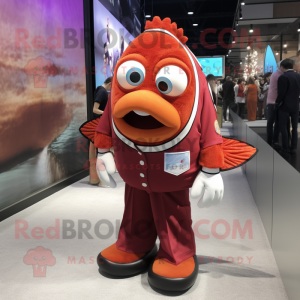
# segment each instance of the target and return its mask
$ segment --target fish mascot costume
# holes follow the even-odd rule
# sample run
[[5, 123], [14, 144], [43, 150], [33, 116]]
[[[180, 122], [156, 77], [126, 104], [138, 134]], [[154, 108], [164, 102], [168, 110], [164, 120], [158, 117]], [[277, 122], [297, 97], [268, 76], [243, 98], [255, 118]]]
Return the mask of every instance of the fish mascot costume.
[[[125, 183], [125, 206], [123, 218], [116, 243], [101, 251], [98, 257], [98, 264], [101, 271], [119, 277], [126, 277], [138, 274], [148, 269], [148, 281], [152, 287], [164, 291], [182, 292], [190, 288], [197, 278], [199, 263], [197, 259], [194, 234], [192, 226], [190, 199], [197, 201], [200, 208], [218, 205], [222, 199], [224, 187], [220, 172], [239, 167], [252, 158], [257, 151], [254, 147], [234, 139], [228, 139], [221, 136], [217, 120], [216, 108], [213, 102], [211, 92], [200, 64], [186, 45], [187, 38], [183, 34], [183, 30], [168, 18], [162, 20], [155, 16], [152, 21], [146, 21], [145, 31], [132, 41], [118, 61], [113, 78], [111, 91], [106, 109], [101, 118], [84, 123], [79, 130], [83, 135], [93, 142], [98, 149], [96, 168], [100, 179], [112, 188], [117, 186], [112, 176], [117, 170]], [[157, 236], [160, 242], [158, 250], [156, 244]], [[114, 154], [109, 150], [114, 146]]]

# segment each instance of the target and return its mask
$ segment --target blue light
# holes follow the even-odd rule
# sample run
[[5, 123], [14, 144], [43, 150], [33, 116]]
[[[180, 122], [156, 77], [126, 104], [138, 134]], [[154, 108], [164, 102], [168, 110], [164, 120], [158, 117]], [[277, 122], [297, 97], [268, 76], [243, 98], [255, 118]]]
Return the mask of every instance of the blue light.
[[201, 65], [202, 65], [203, 71], [206, 77], [209, 74], [213, 74], [218, 77], [222, 77], [223, 75], [223, 67], [224, 63], [223, 61], [223, 57], [210, 57], [209, 59], [207, 58], [199, 58], [201, 57], [197, 58]]
[[277, 64], [276, 59], [272, 50], [270, 46], [271, 45], [268, 45], [266, 51], [265, 56], [264, 69], [265, 73], [270, 72], [274, 73], [277, 69]]

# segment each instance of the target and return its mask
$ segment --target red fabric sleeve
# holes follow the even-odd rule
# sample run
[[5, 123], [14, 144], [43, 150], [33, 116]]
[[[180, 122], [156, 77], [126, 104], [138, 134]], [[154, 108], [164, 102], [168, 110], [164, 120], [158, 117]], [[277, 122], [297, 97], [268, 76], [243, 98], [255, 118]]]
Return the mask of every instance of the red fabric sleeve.
[[223, 145], [219, 144], [217, 145], [211, 146], [203, 150], [201, 150], [200, 154], [199, 163], [202, 167], [213, 168], [222, 168], [224, 164], [224, 156], [222, 146]]
[[95, 133], [94, 142], [95, 147], [102, 149], [107, 149], [111, 148], [113, 144], [112, 143], [112, 138], [108, 136], [103, 134], [96, 131]]

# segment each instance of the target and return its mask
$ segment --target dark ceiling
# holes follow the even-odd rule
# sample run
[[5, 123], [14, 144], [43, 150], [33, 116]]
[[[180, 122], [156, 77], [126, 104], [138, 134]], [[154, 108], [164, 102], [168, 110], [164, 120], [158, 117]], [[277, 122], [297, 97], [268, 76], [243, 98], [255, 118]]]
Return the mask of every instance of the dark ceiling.
[[[235, 21], [239, 0], [199, 0], [195, 1], [187, 0], [145, 0], [145, 15], [151, 15], [151, 18], [147, 18], [147, 20], [152, 20], [153, 16], [158, 16], [162, 19], [166, 17], [170, 18], [172, 22], [176, 22], [179, 28], [184, 28], [184, 35], [188, 37], [187, 46], [193, 51], [195, 55], [203, 56], [220, 55], [226, 55], [228, 51], [219, 45], [218, 40], [218, 33], [220, 33], [223, 28], [233, 28]], [[217, 48], [213, 49], [208, 49], [200, 43], [200, 36], [202, 31], [209, 28], [212, 28], [217, 30], [216, 34], [211, 33], [206, 35], [205, 41], [208, 43], [217, 44]], [[225, 34], [224, 38], [224, 42], [228, 44], [231, 43], [232, 36], [229, 34]], [[194, 11], [193, 15], [188, 14], [189, 11]], [[198, 24], [198, 26], [193, 26], [193, 24]]]

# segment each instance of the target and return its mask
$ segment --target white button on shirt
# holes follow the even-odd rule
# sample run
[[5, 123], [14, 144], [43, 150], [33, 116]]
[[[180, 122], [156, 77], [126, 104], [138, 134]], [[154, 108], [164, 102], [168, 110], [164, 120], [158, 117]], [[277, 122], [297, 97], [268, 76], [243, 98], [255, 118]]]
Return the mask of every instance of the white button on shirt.
[[141, 160], [140, 163], [140, 165], [144, 165], [145, 164], [144, 161]]
[[144, 187], [147, 187], [147, 184], [146, 183], [142, 183], [143, 188]]
[[140, 173], [141, 178], [142, 177], [144, 177], [146, 176], [142, 173]]

